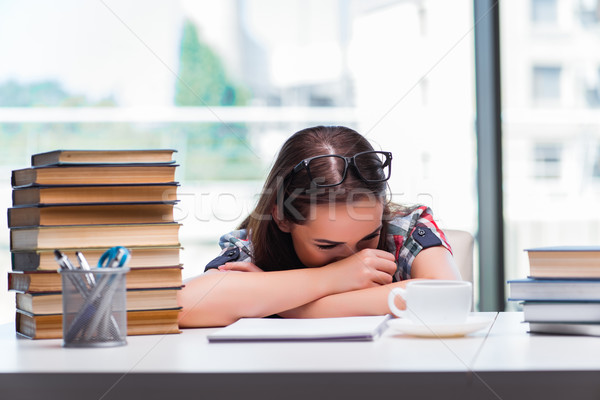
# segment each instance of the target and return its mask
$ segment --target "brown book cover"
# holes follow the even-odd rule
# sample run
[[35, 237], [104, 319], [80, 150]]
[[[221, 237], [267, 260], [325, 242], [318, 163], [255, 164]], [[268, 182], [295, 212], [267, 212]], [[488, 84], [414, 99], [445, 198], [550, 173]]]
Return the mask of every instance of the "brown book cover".
[[[180, 287], [182, 284], [182, 266], [169, 266], [171, 267], [151, 268], [139, 268], [131, 269], [126, 275], [126, 289], [132, 289], [151, 288]], [[57, 292], [62, 291], [62, 285], [60, 273], [56, 271], [13, 271], [8, 273], [8, 290], [22, 292]]]
[[[148, 267], [163, 267], [167, 266], [180, 265], [180, 246], [153, 246], [151, 247], [129, 247], [131, 255], [130, 259], [127, 265], [131, 268]], [[25, 271], [46, 270], [55, 271], [59, 269], [59, 266], [55, 259], [54, 250], [39, 250], [11, 252], [12, 271]], [[75, 252], [78, 251], [82, 252], [91, 266], [96, 266], [99, 259], [109, 248], [85, 248], [69, 249], [61, 248], [61, 250], [70, 260], [77, 260]]]
[[43, 205], [33, 206], [14, 207], [8, 209], [8, 228], [23, 227], [64, 225], [62, 226], [77, 225], [108, 224], [160, 223], [174, 222], [173, 209], [175, 202], [160, 202], [158, 203], [98, 204], [60, 204], [48, 206]]
[[10, 232], [10, 251], [42, 250], [40, 249], [84, 248], [121, 246], [125, 247], [138, 246], [180, 246], [178, 235], [180, 224], [174, 223], [150, 224], [97, 225], [65, 226], [46, 226], [27, 228], [13, 228]]
[[74, 165], [39, 167], [12, 170], [12, 186], [16, 188], [37, 185], [66, 185], [89, 184], [126, 184], [149, 183], [171, 183], [175, 182], [174, 176], [177, 165], [173, 164], [139, 164], [117, 165], [106, 164], [102, 165]]
[[[134, 335], [171, 334], [181, 333], [178, 326], [178, 316], [180, 308], [172, 309], [127, 311], [127, 335], [130, 336]], [[58, 339], [62, 338], [62, 314], [35, 315], [21, 310], [17, 310], [15, 320], [16, 332], [22, 336], [32, 339]]]
[[[177, 294], [181, 287], [176, 288], [135, 289], [126, 290], [126, 299], [127, 311], [173, 308], [178, 308]], [[49, 292], [39, 293], [23, 293], [17, 292], [15, 298], [17, 309], [36, 315], [54, 314], [58, 314], [62, 313], [62, 294]]]
[[141, 150], [57, 150], [31, 155], [31, 166], [38, 166], [68, 164], [109, 163], [173, 163], [172, 157], [176, 150], [170, 149], [145, 149]]
[[600, 246], [557, 246], [555, 247], [545, 247], [526, 249], [528, 255], [530, 267], [530, 276], [537, 278], [600, 278]]
[[160, 184], [114, 185], [71, 185], [37, 186], [22, 188], [12, 190], [12, 206], [39, 205], [74, 203], [84, 204], [91, 203], [120, 203], [143, 202], [170, 202], [177, 199], [177, 193], [178, 183], [166, 183]]

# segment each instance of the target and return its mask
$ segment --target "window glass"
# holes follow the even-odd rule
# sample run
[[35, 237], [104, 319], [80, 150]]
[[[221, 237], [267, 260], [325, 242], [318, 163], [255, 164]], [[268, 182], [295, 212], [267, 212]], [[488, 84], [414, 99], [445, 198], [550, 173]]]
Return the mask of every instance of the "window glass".
[[560, 87], [561, 67], [545, 67], [535, 66], [533, 69], [533, 98], [538, 104], [540, 103], [557, 102], [560, 98]]
[[557, 19], [557, 0], [531, 0], [531, 22], [539, 24], [549, 24], [556, 23]]
[[600, 69], [590, 68], [590, 71], [586, 74], [585, 83], [585, 96], [588, 107], [600, 107]]
[[592, 168], [592, 175], [596, 180], [600, 179], [600, 144], [596, 146], [596, 148], [595, 155], [593, 159]]
[[600, 1], [596, 0], [580, 0], [578, 9], [581, 22], [582, 26], [588, 28], [595, 28], [600, 20]]
[[[525, 249], [540, 246], [567, 245], [597, 245], [600, 241], [600, 186], [598, 180], [598, 144], [600, 140], [600, 125], [596, 99], [600, 65], [600, 55], [595, 49], [600, 48], [600, 24], [591, 18], [583, 19], [581, 13], [572, 10], [596, 12], [598, 3], [594, 1], [572, 0], [523, 2], [519, 0], [508, 0], [500, 3], [502, 107], [504, 168], [505, 266], [507, 279], [525, 278], [528, 274], [529, 266]], [[537, 20], [559, 20], [561, 26], [546, 30], [536, 29]], [[520, 17], [527, 14], [528, 3], [532, 8], [532, 19]], [[510, 308], [517, 305], [513, 302], [509, 302]]]
[[[234, 229], [253, 207], [278, 148], [294, 131], [319, 124], [349, 126], [364, 134], [378, 150], [392, 151], [394, 158], [390, 185], [394, 202], [430, 204], [441, 227], [476, 231], [473, 84], [473, 16], [471, 0], [412, 2], [310, 0], [227, 0], [216, 2], [143, 0], [90, 2], [33, 0], [26, 2], [0, 2], [0, 137], [1, 207], [11, 207], [10, 170], [28, 167], [31, 154], [62, 148], [175, 148], [180, 186], [176, 217], [183, 225], [180, 233], [185, 278], [202, 272], [204, 265], [219, 253], [218, 236]], [[6, 219], [0, 240], [3, 272], [11, 267]], [[15, 296], [3, 291], [1, 299], [0, 304], [9, 304]], [[0, 313], [0, 320], [12, 317], [13, 305]]]
[[534, 154], [533, 158], [534, 162], [534, 179], [558, 179], [561, 175], [561, 155], [562, 149], [560, 144], [543, 144], [534, 144]]

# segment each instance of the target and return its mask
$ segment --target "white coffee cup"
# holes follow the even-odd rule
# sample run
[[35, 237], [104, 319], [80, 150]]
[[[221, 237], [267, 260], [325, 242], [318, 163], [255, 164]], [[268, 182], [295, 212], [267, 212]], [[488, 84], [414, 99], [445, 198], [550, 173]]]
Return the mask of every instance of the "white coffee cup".
[[[457, 324], [465, 323], [472, 307], [472, 287], [471, 282], [446, 280], [421, 280], [407, 283], [406, 288], [393, 288], [388, 296], [388, 304], [392, 312], [397, 316], [410, 319], [413, 323], [426, 325]], [[407, 305], [405, 310], [400, 309], [395, 305], [396, 296], [402, 297]]]

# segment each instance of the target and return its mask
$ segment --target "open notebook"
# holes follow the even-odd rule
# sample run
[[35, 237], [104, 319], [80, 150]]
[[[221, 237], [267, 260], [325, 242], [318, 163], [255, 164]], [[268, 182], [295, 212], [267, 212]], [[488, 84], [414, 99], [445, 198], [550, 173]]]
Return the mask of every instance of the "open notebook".
[[390, 315], [382, 316], [368, 316], [333, 318], [303, 319], [277, 319], [255, 318], [243, 318], [228, 326], [208, 335], [208, 341], [213, 342], [256, 341], [371, 341], [378, 337], [385, 329]]

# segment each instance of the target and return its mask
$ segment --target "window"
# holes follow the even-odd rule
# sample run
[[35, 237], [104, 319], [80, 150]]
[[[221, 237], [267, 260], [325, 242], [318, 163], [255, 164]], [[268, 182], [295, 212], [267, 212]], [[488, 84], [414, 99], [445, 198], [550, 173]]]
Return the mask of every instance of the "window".
[[534, 145], [534, 154], [533, 158], [534, 162], [534, 175], [535, 179], [558, 179], [561, 175], [561, 168], [562, 146], [559, 144], [545, 144], [543, 143]]
[[596, 151], [592, 167], [592, 177], [597, 180], [600, 179], [600, 145], [596, 146]]
[[[588, 10], [597, 9], [598, 1], [578, 0], [541, 1], [503, 0], [500, 4], [501, 63], [502, 89], [503, 178], [505, 243], [505, 276], [507, 280], [527, 277], [529, 270], [529, 262], [523, 249], [542, 246], [565, 245], [592, 245], [600, 243], [600, 194], [597, 180], [590, 177], [600, 175], [600, 160], [596, 149], [600, 140], [600, 123], [598, 119], [597, 97], [600, 38], [596, 29], [581, 29], [577, 13], [584, 5]], [[542, 21], [555, 21], [564, 18], [565, 29], [560, 31], [537, 29]], [[532, 18], [514, 18], [519, 15], [527, 15], [528, 7]], [[577, 234], [573, 235], [573, 227], [577, 227]]]
[[547, 24], [545, 25], [555, 24], [557, 21], [557, 0], [531, 0], [531, 21], [535, 24]]
[[580, 0], [579, 11], [580, 20], [583, 27], [590, 28], [598, 26], [600, 19], [600, 1], [596, 0]]
[[[396, 161], [390, 184], [394, 201], [401, 203], [427, 202], [441, 226], [476, 232], [476, 211], [474, 134], [472, 0], [378, 1], [243, 0], [218, 2], [173, 1], [148, 4], [144, 0], [89, 2], [31, 0], [27, 2], [0, 2], [0, 176], [9, 177], [12, 169], [28, 167], [30, 154], [61, 148], [175, 148], [180, 183], [178, 219], [184, 224], [180, 232], [184, 278], [201, 272], [204, 265], [218, 254], [218, 236], [234, 229], [252, 208], [277, 149], [295, 130], [319, 124], [347, 125], [366, 135], [377, 148], [393, 152]], [[0, 238], [0, 279], [5, 278], [10, 262], [7, 223]], [[0, 322], [14, 316], [14, 309], [2, 310], [1, 305], [9, 303], [7, 293], [0, 293]], [[0, 194], [0, 208], [10, 208], [10, 184], [6, 181]]]
[[545, 104], [549, 102], [556, 102], [560, 99], [561, 91], [560, 89], [561, 67], [553, 67], [535, 66], [533, 69], [533, 98], [538, 103]]
[[600, 68], [598, 69], [591, 69], [590, 73], [586, 76], [585, 83], [585, 98], [586, 102], [589, 107], [600, 107]]

